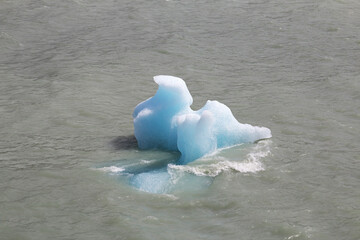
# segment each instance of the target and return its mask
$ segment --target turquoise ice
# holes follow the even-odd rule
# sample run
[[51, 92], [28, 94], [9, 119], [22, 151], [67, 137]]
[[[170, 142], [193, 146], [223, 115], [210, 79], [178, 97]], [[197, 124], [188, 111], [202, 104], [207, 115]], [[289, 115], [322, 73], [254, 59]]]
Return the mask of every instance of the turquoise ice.
[[217, 101], [209, 101], [200, 109], [195, 111], [190, 108], [193, 101], [192, 97], [185, 83], [181, 78], [163, 75], [154, 76], [154, 81], [160, 86], [154, 96], [137, 105], [133, 113], [135, 135], [140, 149], [162, 149], [167, 150], [180, 151], [181, 156], [176, 164], [186, 164], [213, 152], [217, 149], [231, 146], [243, 143], [250, 143], [262, 139], [271, 138], [271, 130], [265, 127], [259, 127], [240, 123], [236, 120], [231, 111], [227, 106]]

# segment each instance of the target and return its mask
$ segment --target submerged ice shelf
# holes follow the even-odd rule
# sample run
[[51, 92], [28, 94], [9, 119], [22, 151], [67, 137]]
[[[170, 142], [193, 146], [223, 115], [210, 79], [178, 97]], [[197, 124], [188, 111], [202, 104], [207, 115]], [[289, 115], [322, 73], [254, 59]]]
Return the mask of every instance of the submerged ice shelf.
[[243, 143], [251, 143], [261, 139], [271, 138], [271, 132], [268, 128], [262, 127], [252, 126], [248, 124], [242, 124], [237, 121], [229, 108], [225, 105], [217, 101], [209, 101], [200, 109], [195, 111], [190, 108], [193, 101], [192, 97], [184, 81], [180, 78], [171, 76], [160, 75], [154, 77], [154, 81], [160, 86], [154, 96], [137, 105], [133, 113], [134, 123], [134, 132], [140, 149], [159, 149], [180, 151], [181, 156], [177, 163], [182, 165], [193, 161], [205, 155], [213, 152], [217, 149], [231, 146]]
[[237, 172], [237, 173], [254, 174], [266, 170], [261, 160], [271, 154], [271, 141], [262, 141], [255, 144], [240, 144], [230, 148], [224, 148], [218, 151], [214, 154], [207, 155], [198, 160], [185, 165], [180, 165], [176, 163], [180, 156], [180, 152], [152, 150], [142, 151], [129, 151], [126, 156], [120, 159], [99, 165], [95, 169], [105, 172], [114, 177], [118, 180], [144, 192], [159, 194], [165, 194], [190, 193], [195, 194], [200, 193], [208, 188], [213, 182], [218, 175]]

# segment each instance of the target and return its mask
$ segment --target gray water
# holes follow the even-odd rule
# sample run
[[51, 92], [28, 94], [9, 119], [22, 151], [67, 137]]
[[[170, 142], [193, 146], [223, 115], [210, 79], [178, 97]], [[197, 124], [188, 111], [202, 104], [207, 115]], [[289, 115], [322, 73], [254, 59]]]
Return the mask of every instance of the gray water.
[[[360, 11], [360, 3], [356, 0], [272, 1], [268, 0], [176, 1], [150, 1], [140, 0], [106, 1], [76, 0], [70, 1], [0, 0], [0, 239], [257, 239], [341, 239], [360, 240]], [[194, 99], [193, 110], [202, 107], [208, 98], [228, 105], [239, 122], [269, 127], [274, 138], [259, 143], [231, 148], [177, 170], [189, 176], [210, 179], [210, 184], [203, 188], [191, 189], [191, 177], [184, 188], [167, 194], [150, 194], [133, 188], [110, 167], [125, 164], [140, 164], [175, 157], [174, 153], [155, 151], [139, 151], [133, 138], [132, 111], [136, 105], [154, 94], [157, 87], [151, 78], [160, 73], [184, 78]]]

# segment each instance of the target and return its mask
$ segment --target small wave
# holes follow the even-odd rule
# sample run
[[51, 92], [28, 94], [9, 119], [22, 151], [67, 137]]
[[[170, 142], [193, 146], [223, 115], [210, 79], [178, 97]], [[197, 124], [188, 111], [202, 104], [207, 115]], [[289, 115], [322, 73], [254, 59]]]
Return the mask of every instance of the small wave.
[[168, 167], [172, 169], [190, 173], [194, 174], [198, 176], [205, 176], [214, 177], [218, 175], [223, 172], [232, 170], [235, 171], [243, 173], [253, 173], [264, 170], [261, 163], [259, 162], [234, 162], [226, 160], [225, 161], [221, 161], [217, 163], [206, 165], [205, 164], [194, 166], [181, 165], [177, 165], [169, 164], [169, 166]]
[[141, 160], [140, 163], [143, 164], [150, 164], [154, 162], [155, 161], [145, 160]]
[[258, 160], [267, 156], [271, 155], [271, 151], [270, 149], [272, 142], [271, 140], [263, 140], [265, 141], [258, 142], [250, 153], [246, 156], [249, 156], [247, 157], [253, 160]]
[[[246, 156], [245, 160], [241, 162], [234, 160], [230, 160], [224, 157], [211, 155], [201, 159], [193, 164], [187, 165], [181, 165], [169, 164], [168, 167], [171, 170], [176, 170], [181, 172], [185, 172], [199, 176], [205, 176], [214, 177], [218, 175], [223, 172], [234, 171], [244, 173], [254, 173], [265, 170], [263, 165], [260, 160], [265, 157], [271, 154], [270, 147], [270, 141], [264, 141], [258, 143]], [[208, 163], [212, 161], [214, 163]]]
[[98, 168], [95, 170], [105, 171], [103, 172], [117, 173], [125, 171], [125, 169], [121, 167], [111, 166], [108, 167]]

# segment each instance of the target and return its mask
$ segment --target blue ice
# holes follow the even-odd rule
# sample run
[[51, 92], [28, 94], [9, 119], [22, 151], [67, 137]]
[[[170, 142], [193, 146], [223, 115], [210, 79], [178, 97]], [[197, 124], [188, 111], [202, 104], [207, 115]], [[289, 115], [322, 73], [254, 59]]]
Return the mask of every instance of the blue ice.
[[[161, 149], [175, 151], [180, 151], [181, 156], [177, 164], [186, 164], [213, 152], [217, 149], [231, 146], [243, 143], [251, 143], [261, 139], [271, 138], [271, 130], [265, 127], [259, 127], [240, 123], [236, 120], [231, 111], [227, 106], [217, 101], [209, 101], [200, 109], [195, 111], [190, 108], [193, 101], [192, 97], [185, 83], [181, 78], [163, 75], [154, 76], [154, 81], [159, 85], [158, 90], [154, 96], [142, 102], [136, 106], [133, 113], [134, 125], [134, 132], [140, 149]], [[136, 178], [136, 182], [142, 183], [142, 175]], [[143, 179], [151, 179], [151, 176], [145, 175]], [[163, 175], [161, 179], [168, 179]]]
[[158, 90], [154, 96], [142, 102], [135, 107], [133, 114], [135, 136], [140, 149], [155, 149], [168, 151], [147, 151], [147, 153], [135, 153], [142, 155], [129, 159], [123, 159], [117, 164], [100, 168], [105, 171], [118, 175], [120, 179], [124, 180], [130, 185], [140, 190], [151, 193], [175, 193], [181, 191], [198, 192], [211, 184], [215, 176], [226, 169], [238, 169], [233, 167], [234, 163], [226, 160], [216, 164], [209, 164], [208, 175], [203, 169], [203, 165], [196, 166], [196, 163], [188, 164], [195, 160], [220, 149], [244, 143], [250, 143], [271, 137], [271, 132], [268, 128], [252, 126], [248, 124], [241, 124], [234, 117], [230, 109], [225, 105], [217, 101], [207, 101], [203, 107], [197, 111], [191, 110], [193, 99], [184, 81], [180, 78], [161, 75], [153, 77], [158, 86]]

